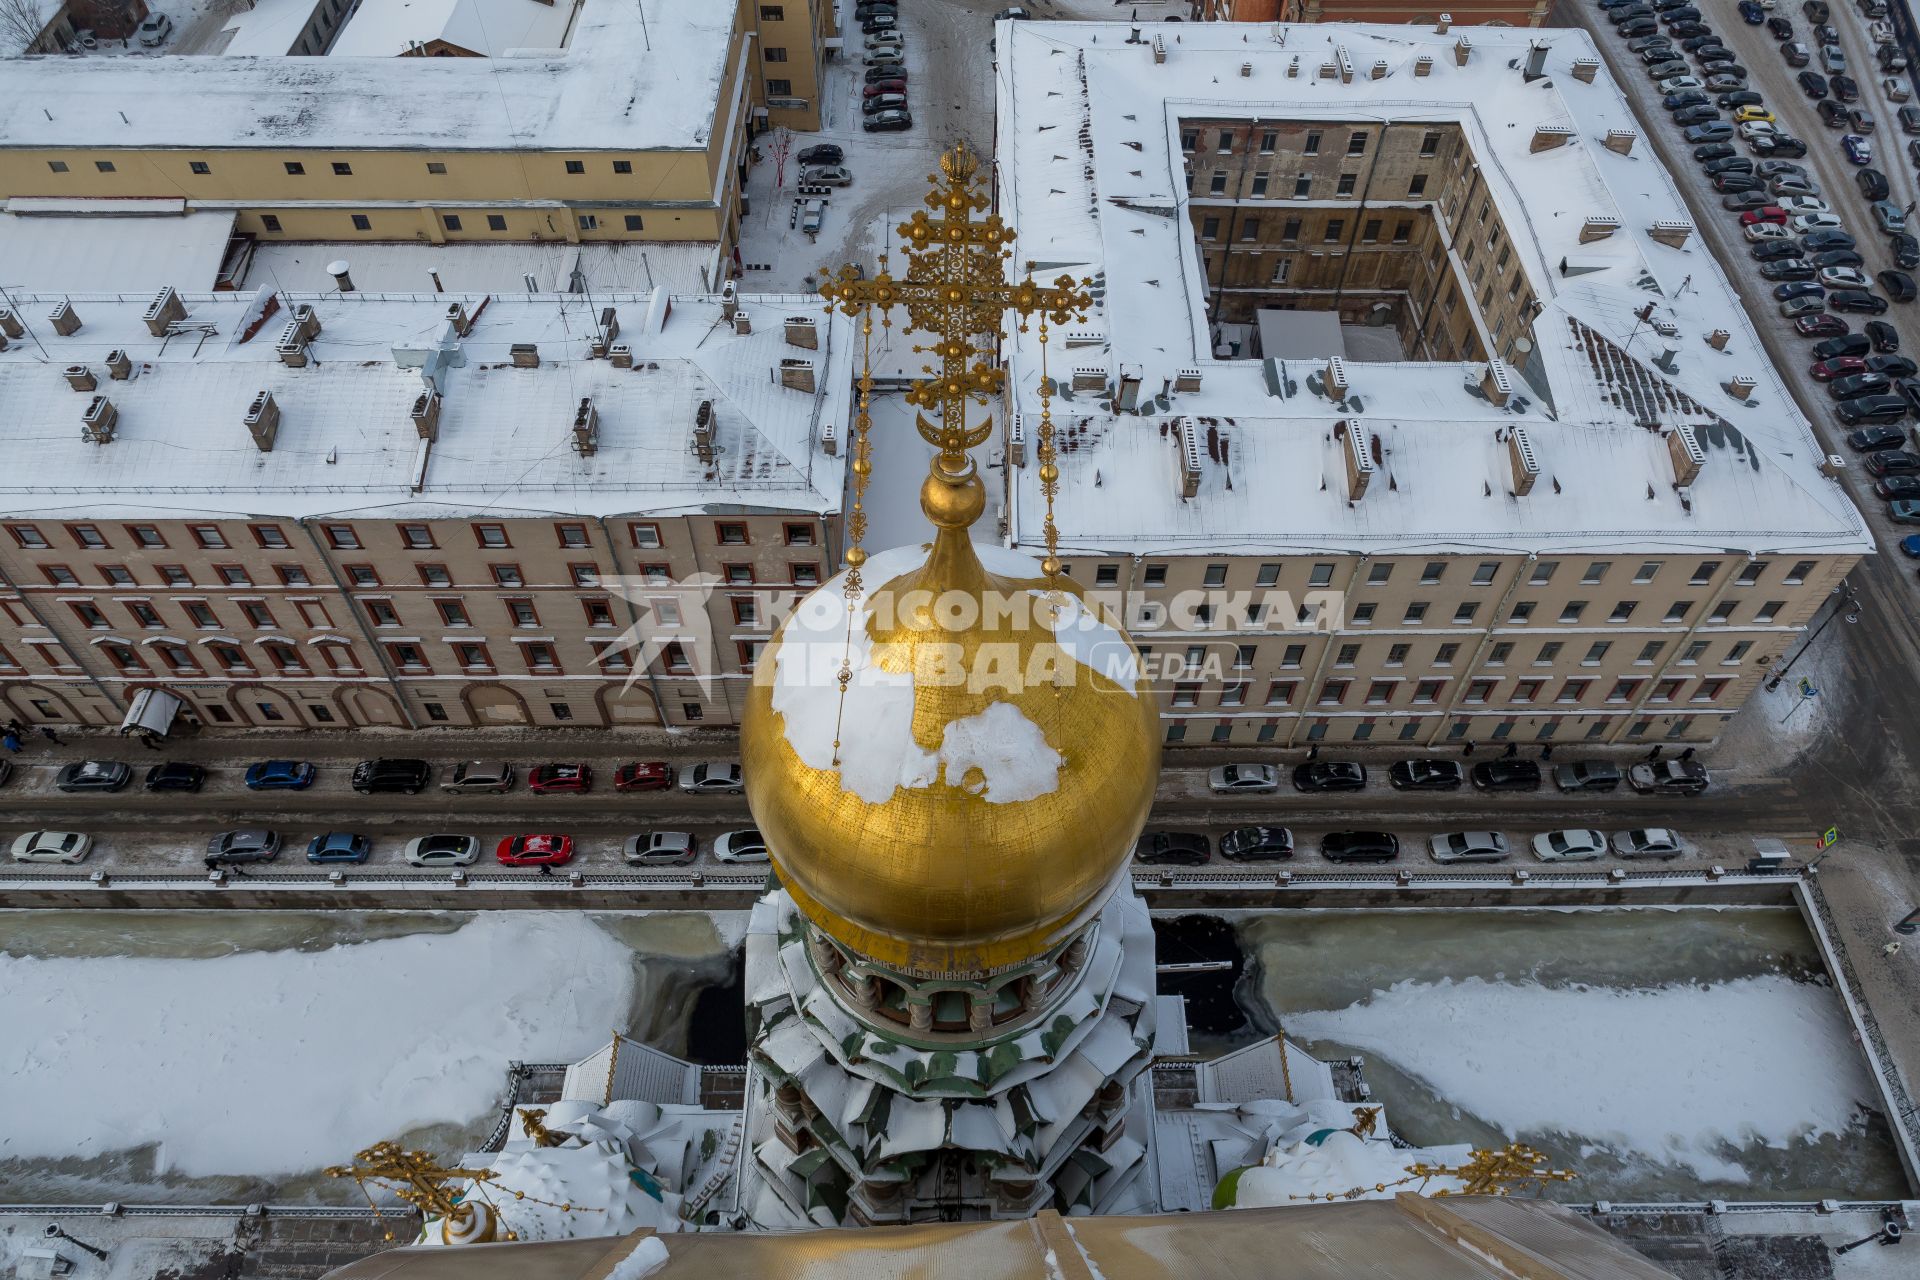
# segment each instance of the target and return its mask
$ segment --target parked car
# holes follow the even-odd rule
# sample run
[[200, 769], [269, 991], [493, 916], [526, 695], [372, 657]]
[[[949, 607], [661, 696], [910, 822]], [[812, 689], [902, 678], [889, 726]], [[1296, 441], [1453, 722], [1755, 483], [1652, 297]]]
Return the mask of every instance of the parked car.
[[1593, 860], [1604, 856], [1607, 849], [1607, 840], [1603, 833], [1589, 829], [1564, 829], [1540, 833], [1531, 842], [1534, 854], [1539, 860], [1552, 862]]
[[740, 794], [744, 786], [741, 766], [737, 763], [720, 761], [698, 763], [682, 775], [680, 785], [683, 791], [696, 794]]
[[843, 187], [850, 186], [853, 179], [849, 170], [839, 166], [820, 166], [802, 169], [800, 180], [801, 185]]
[[1867, 335], [1847, 333], [1822, 341], [1812, 348], [1811, 353], [1816, 360], [1829, 360], [1847, 356], [1866, 356], [1873, 348]]
[[[1906, 442], [1906, 432], [1902, 427], [1890, 425], [1880, 425], [1860, 429], [1847, 433], [1845, 440], [1855, 451], [1870, 452], [1901, 448]], [[1880, 496], [1887, 497], [1907, 495], [1888, 492]]]
[[203, 766], [186, 762], [167, 762], [150, 767], [145, 777], [144, 789], [149, 792], [200, 792], [209, 773]]
[[365, 835], [349, 832], [329, 832], [312, 838], [307, 847], [307, 861], [314, 864], [348, 863], [361, 864], [366, 862], [370, 854], [370, 842]]
[[591, 792], [594, 776], [591, 767], [583, 763], [550, 763], [535, 766], [528, 774], [528, 788], [533, 794], [582, 793]]
[[1795, 318], [1824, 312], [1826, 305], [1824, 297], [1803, 296], [1778, 303], [1778, 309], [1781, 315], [1788, 318]]
[[1797, 258], [1789, 258], [1784, 260], [1767, 262], [1760, 269], [1760, 273], [1763, 278], [1776, 281], [1795, 280], [1811, 280], [1816, 271], [1809, 263]]
[[673, 787], [676, 775], [672, 765], [665, 761], [628, 762], [617, 768], [614, 777], [615, 791], [624, 792], [668, 790]]
[[1762, 222], [1747, 225], [1742, 229], [1745, 239], [1754, 244], [1769, 242], [1784, 243], [1796, 256], [1799, 250], [1791, 232], [1782, 225]]
[[1812, 58], [1809, 48], [1802, 42], [1795, 41], [1783, 45], [1781, 49], [1782, 55], [1788, 66], [1796, 68], [1807, 67]]
[[1137, 863], [1159, 865], [1202, 865], [1210, 859], [1211, 849], [1209, 838], [1202, 833], [1161, 831], [1145, 833], [1136, 846], [1134, 858]]
[[480, 847], [479, 839], [470, 835], [452, 834], [429, 834], [409, 841], [404, 850], [404, 858], [410, 865], [418, 867], [458, 866], [472, 865], [477, 859]]
[[1869, 291], [1852, 288], [1839, 288], [1829, 293], [1828, 304], [1835, 312], [1882, 314], [1890, 307], [1886, 299]]
[[1889, 250], [1897, 268], [1906, 271], [1920, 269], [1920, 238], [1905, 232], [1889, 235]]
[[1817, 252], [1835, 248], [1857, 248], [1854, 238], [1842, 229], [1827, 229], [1808, 233], [1803, 240], [1809, 252]]
[[1294, 851], [1294, 840], [1288, 828], [1272, 826], [1248, 826], [1231, 830], [1221, 837], [1219, 845], [1220, 856], [1228, 860], [1242, 862], [1282, 860], [1292, 858]]
[[1848, 334], [1849, 327], [1846, 321], [1835, 315], [1827, 314], [1823, 315], [1800, 317], [1794, 321], [1795, 332], [1804, 337], [1819, 337], [1844, 336]]
[[1869, 111], [1860, 107], [1854, 107], [1849, 110], [1849, 120], [1854, 131], [1862, 135], [1874, 133], [1876, 127], [1876, 119]]
[[685, 865], [693, 862], [697, 854], [697, 840], [693, 834], [682, 831], [656, 831], [646, 834], [629, 837], [623, 847], [623, 858], [627, 863], [640, 865]]
[[1554, 770], [1555, 785], [1561, 792], [1597, 792], [1608, 793], [1617, 789], [1622, 779], [1621, 769], [1611, 763], [1603, 761], [1585, 760], [1557, 765]]
[[1628, 772], [1628, 783], [1636, 792], [1687, 795], [1698, 795], [1710, 786], [1710, 775], [1705, 767], [1695, 760], [1674, 759], [1654, 762], [1645, 762], [1632, 766]]
[[1824, 298], [1825, 289], [1816, 283], [1806, 282], [1791, 282], [1775, 286], [1772, 292], [1775, 299], [1781, 301], [1807, 297]]
[[93, 844], [92, 836], [80, 833], [39, 830], [25, 833], [13, 841], [11, 848], [12, 859], [19, 862], [51, 862], [74, 864], [81, 862], [88, 856]]
[[863, 97], [870, 98], [889, 93], [907, 93], [908, 81], [905, 76], [866, 81], [863, 91]]
[[275, 860], [281, 847], [281, 838], [278, 832], [270, 829], [241, 829], [219, 833], [210, 839], [204, 861], [208, 867], [251, 864]]
[[359, 762], [351, 773], [352, 790], [362, 794], [389, 793], [416, 794], [431, 781], [432, 772], [428, 762], [420, 759], [376, 759]]
[[1436, 862], [1447, 864], [1466, 862], [1490, 862], [1504, 860], [1509, 854], [1509, 845], [1505, 836], [1499, 833], [1484, 831], [1469, 831], [1435, 834], [1429, 838], [1430, 857]]
[[845, 159], [842, 147], [834, 144], [817, 144], [801, 149], [796, 158], [800, 165], [841, 165]]
[[1882, 321], [1869, 321], [1863, 328], [1863, 332], [1867, 336], [1876, 352], [1889, 353], [1899, 351], [1900, 339], [1898, 331], [1892, 324]]
[[1891, 380], [1879, 373], [1863, 372], [1838, 378], [1828, 384], [1827, 391], [1834, 399], [1852, 399], [1860, 396], [1886, 394], [1891, 390]]
[[474, 761], [455, 765], [449, 777], [441, 786], [442, 791], [450, 793], [471, 793], [478, 792], [503, 793], [511, 790], [515, 779], [515, 770], [513, 764], [496, 761]]
[[1854, 165], [1866, 165], [1872, 162], [1873, 156], [1872, 145], [1867, 139], [1857, 134], [1848, 133], [1842, 136], [1841, 145], [1843, 152]]
[[1834, 99], [1844, 105], [1858, 101], [1859, 96], [1858, 83], [1851, 77], [1843, 74], [1833, 76], [1830, 81]]
[[1777, 16], [1767, 19], [1767, 25], [1771, 34], [1779, 41], [1790, 41], [1794, 34], [1794, 29], [1790, 20], [1784, 17]]
[[1276, 791], [1279, 785], [1279, 772], [1274, 766], [1254, 763], [1242, 763], [1214, 767], [1209, 774], [1209, 786], [1214, 793], [1259, 793]]
[[1800, 216], [1831, 211], [1826, 202], [1816, 197], [1799, 195], [1780, 195], [1778, 199], [1779, 206], [1788, 211], [1790, 216]]
[[1749, 25], [1759, 25], [1765, 21], [1766, 17], [1765, 13], [1754, 0], [1740, 0], [1738, 10], [1745, 22]]
[[503, 865], [515, 866], [561, 865], [571, 860], [574, 848], [571, 836], [563, 834], [526, 834], [507, 837], [500, 841], [496, 849], [497, 860]]
[[[1910, 410], [1906, 400], [1900, 396], [1888, 394], [1864, 397], [1857, 400], [1841, 401], [1836, 406], [1836, 414], [1843, 423], [1850, 426], [1862, 423], [1897, 422], [1905, 418]], [[1867, 469], [1875, 475], [1884, 474], [1895, 465], [1882, 453], [1868, 454], [1866, 461]]]
[[883, 94], [863, 99], [862, 110], [865, 115], [872, 116], [881, 114], [903, 112], [909, 104], [906, 94], [897, 93]]
[[123, 762], [90, 760], [65, 765], [56, 773], [55, 788], [63, 793], [116, 792], [125, 787], [131, 779], [131, 768]]
[[1733, 136], [1733, 126], [1723, 121], [1691, 126], [1684, 130], [1682, 136], [1689, 143], [1702, 143], [1723, 141]]
[[1839, 230], [1843, 225], [1842, 220], [1832, 212], [1793, 215], [1788, 224], [1796, 234], [1801, 235], [1827, 230]]
[[1622, 831], [1615, 834], [1612, 841], [1613, 850], [1622, 858], [1654, 858], [1670, 860], [1681, 856], [1683, 850], [1678, 834], [1670, 829], [1655, 828]]
[[902, 131], [912, 128], [912, 117], [907, 110], [890, 110], [866, 116], [863, 122], [863, 129], [868, 132], [889, 131]]
[[1292, 773], [1292, 784], [1297, 791], [1312, 792], [1356, 791], [1365, 788], [1368, 773], [1363, 765], [1348, 761], [1309, 761], [1296, 766]]
[[1907, 357], [1895, 355], [1878, 355], [1867, 358], [1865, 362], [1866, 368], [1872, 371], [1882, 373], [1891, 378], [1902, 379], [1913, 377], [1920, 369], [1916, 362]]
[[244, 785], [250, 790], [304, 790], [312, 785], [317, 775], [316, 767], [309, 762], [286, 760], [270, 760], [257, 763], [249, 767], [244, 777]]
[[1895, 112], [1902, 131], [1907, 134], [1920, 134], [1920, 104], [1902, 106]]
[[1875, 495], [1886, 500], [1913, 500], [1920, 499], [1920, 475], [1886, 475], [1875, 481], [1873, 488]]
[[1398, 840], [1392, 833], [1378, 831], [1337, 831], [1327, 833], [1321, 840], [1321, 852], [1330, 861], [1343, 863], [1358, 862], [1384, 862], [1396, 860], [1399, 851]]
[[1736, 108], [1740, 106], [1762, 104], [1765, 100], [1759, 92], [1749, 89], [1744, 89], [1721, 94], [1716, 100], [1718, 105], [1724, 108]]
[[1882, 270], [1876, 274], [1876, 279], [1894, 302], [1906, 303], [1914, 300], [1917, 290], [1913, 276], [1904, 271]]
[[1697, 161], [1703, 162], [1735, 155], [1737, 150], [1729, 143], [1715, 143], [1705, 145], [1695, 148], [1692, 152], [1692, 157]]
[[1538, 764], [1529, 760], [1512, 758], [1487, 761], [1475, 765], [1470, 772], [1473, 784], [1477, 789], [1499, 791], [1534, 791], [1540, 786], [1542, 775]]
[[174, 28], [172, 19], [167, 14], [151, 14], [142, 21], [138, 29], [138, 42], [142, 47], [153, 48], [163, 44], [172, 36]]
[[1670, 111], [1677, 111], [1685, 108], [1710, 104], [1710, 98], [1701, 90], [1688, 90], [1668, 95], [1663, 99], [1663, 107]]
[[1896, 523], [1905, 523], [1920, 524], [1920, 501], [1912, 499], [1900, 499], [1889, 502], [1888, 507], [1889, 518]]
[[[869, 84], [883, 79], [908, 78], [909, 74], [906, 68], [898, 62], [899, 55], [895, 54], [891, 61], [869, 66], [864, 73], [864, 81]], [[823, 160], [818, 163], [841, 163], [841, 158], [837, 157], [831, 160]], [[809, 162], [804, 160], [803, 152], [803, 163]]]
[[[1865, 459], [1867, 470], [1875, 476], [1920, 474], [1920, 454], [1902, 449], [1889, 449], [1870, 452]], [[1899, 397], [1885, 397], [1889, 399], [1896, 399]]]
[[1864, 273], [1855, 266], [1820, 266], [1819, 271], [1820, 282], [1831, 290], [1863, 289], [1871, 283]]
[[1711, 106], [1702, 105], [1688, 107], [1674, 112], [1672, 118], [1676, 125], [1696, 125], [1720, 119], [1721, 115], [1719, 111]]
[[1464, 770], [1459, 762], [1451, 759], [1429, 758], [1396, 761], [1388, 770], [1389, 783], [1395, 790], [1451, 790], [1459, 788], [1464, 780]]

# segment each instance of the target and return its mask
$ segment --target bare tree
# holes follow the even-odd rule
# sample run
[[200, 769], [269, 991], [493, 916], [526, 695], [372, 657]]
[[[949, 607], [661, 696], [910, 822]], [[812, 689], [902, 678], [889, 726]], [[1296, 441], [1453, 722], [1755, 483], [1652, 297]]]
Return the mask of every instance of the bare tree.
[[47, 0], [0, 0], [0, 47], [12, 52], [23, 52], [30, 48], [39, 37], [51, 15]]

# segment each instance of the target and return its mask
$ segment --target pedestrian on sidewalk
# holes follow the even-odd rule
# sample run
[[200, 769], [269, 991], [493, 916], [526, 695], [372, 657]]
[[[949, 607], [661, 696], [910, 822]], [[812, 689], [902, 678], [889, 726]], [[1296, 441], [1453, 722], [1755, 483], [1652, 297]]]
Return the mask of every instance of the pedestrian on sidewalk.
[[1646, 757], [1646, 761], [1653, 762], [1658, 761], [1663, 751], [1663, 746], [1659, 744], [1655, 744], [1649, 751]]
[[1506, 747], [1501, 758], [1506, 759], [1515, 758], [1518, 754], [1518, 745], [1514, 743], [1509, 743]]
[[9, 731], [0, 737], [0, 744], [10, 753], [19, 753], [22, 749], [21, 741], [15, 733]]
[[54, 746], [66, 746], [64, 742], [51, 726], [42, 726], [39, 733]]
[[1474, 743], [1468, 741], [1463, 748], [1463, 756], [1470, 757], [1474, 751]]
[[1313, 761], [1317, 759], [1319, 754], [1319, 747], [1317, 743], [1310, 746], [1306, 759], [1309, 761]]
[[537, 870], [540, 875], [551, 877], [554, 873], [550, 864], [542, 863], [537, 865]]
[[5, 730], [17, 736], [23, 735], [25, 731], [25, 726], [16, 718], [9, 718], [5, 725]]
[[162, 749], [156, 736], [151, 733], [143, 733], [139, 735], [140, 745], [149, 750], [158, 751]]
[[1695, 755], [1696, 748], [1690, 746], [1684, 750], [1678, 758], [1682, 761], [1690, 761]]
[[1549, 744], [1542, 747], [1540, 758], [1543, 762], [1551, 760], [1553, 753], [1553, 746]]

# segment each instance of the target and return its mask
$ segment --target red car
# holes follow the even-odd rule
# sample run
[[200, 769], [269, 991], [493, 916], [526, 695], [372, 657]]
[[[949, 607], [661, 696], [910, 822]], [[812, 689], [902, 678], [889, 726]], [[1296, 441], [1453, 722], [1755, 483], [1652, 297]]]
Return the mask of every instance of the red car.
[[869, 98], [885, 93], [905, 93], [907, 89], [907, 81], [903, 78], [893, 78], [871, 82], [865, 87], [863, 96]]
[[1850, 331], [1846, 321], [1835, 315], [1829, 314], [1818, 314], [1798, 317], [1794, 322], [1796, 330], [1800, 335], [1810, 337], [1823, 337], [1843, 335]]
[[531, 770], [528, 777], [529, 790], [536, 794], [563, 793], [584, 793], [591, 790], [593, 777], [591, 767], [584, 764], [571, 764], [542, 764]]
[[1768, 205], [1743, 212], [1740, 217], [1741, 225], [1752, 225], [1760, 223], [1769, 223], [1777, 225], [1786, 225], [1789, 216], [1782, 207], [1775, 205]]
[[570, 861], [573, 851], [573, 842], [570, 836], [561, 834], [529, 834], [503, 839], [497, 847], [496, 854], [500, 863], [509, 866], [561, 865]]
[[621, 792], [667, 790], [673, 787], [675, 779], [675, 770], [669, 763], [657, 761], [626, 763], [615, 772], [614, 783], [616, 790]]
[[1866, 370], [1866, 360], [1861, 357], [1839, 357], [1819, 362], [1811, 366], [1810, 374], [1816, 381], [1830, 381], [1839, 377], [1861, 373]]

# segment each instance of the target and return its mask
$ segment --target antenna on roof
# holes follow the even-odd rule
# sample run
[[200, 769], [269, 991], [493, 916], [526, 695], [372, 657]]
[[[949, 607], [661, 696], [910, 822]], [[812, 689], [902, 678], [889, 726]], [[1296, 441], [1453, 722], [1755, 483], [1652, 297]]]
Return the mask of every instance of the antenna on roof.
[[636, 0], [636, 6], [638, 11], [643, 33], [643, 41], [647, 50], [651, 51], [650, 37], [644, 7], [645, 0]]
[[118, 113], [123, 123], [124, 124], [131, 125], [124, 111], [119, 111]]

